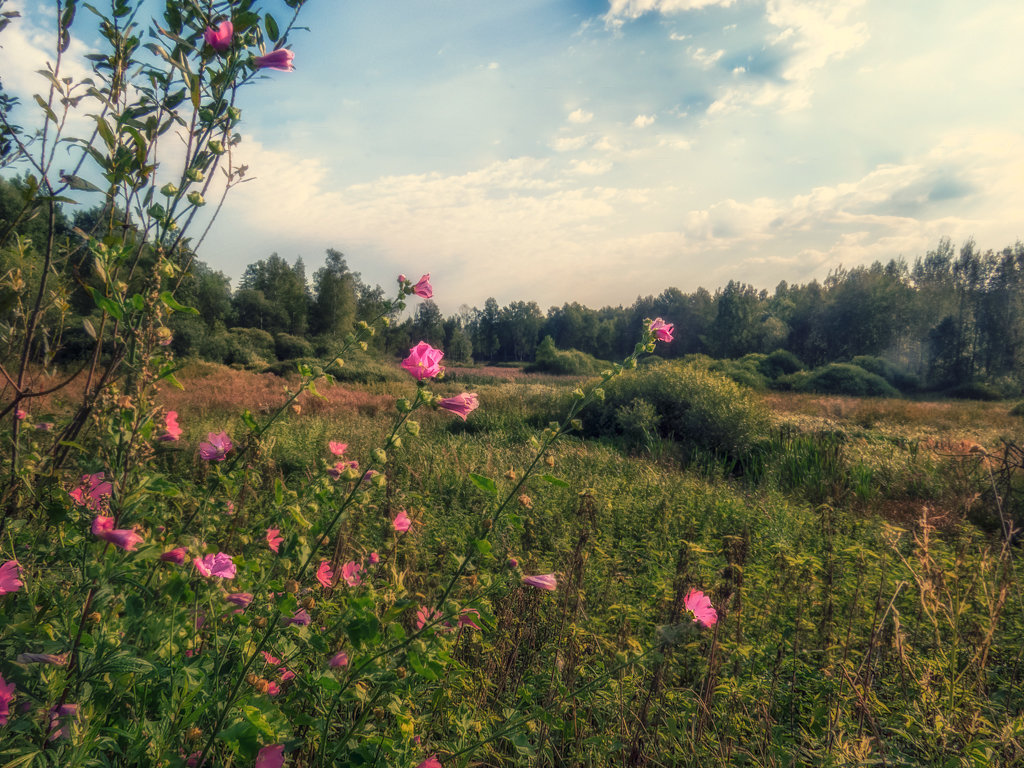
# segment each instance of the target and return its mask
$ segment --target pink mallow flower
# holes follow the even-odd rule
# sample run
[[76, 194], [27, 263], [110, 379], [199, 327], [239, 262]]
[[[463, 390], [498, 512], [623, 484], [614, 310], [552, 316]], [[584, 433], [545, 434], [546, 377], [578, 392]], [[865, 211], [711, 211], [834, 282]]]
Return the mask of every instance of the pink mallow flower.
[[26, 420], [30, 414], [24, 409], [19, 408], [15, 410], [15, 414], [16, 418], [20, 421]]
[[207, 441], [200, 442], [199, 446], [199, 450], [201, 458], [208, 461], [223, 461], [228, 453], [232, 450], [233, 446], [232, 442], [225, 431], [218, 433], [209, 432]]
[[433, 295], [432, 287], [429, 281], [430, 276], [429, 272], [421, 277], [419, 281], [412, 287], [412, 293], [419, 297], [426, 299], [431, 299]]
[[404, 509], [402, 509], [395, 517], [392, 522], [393, 529], [399, 533], [406, 533], [411, 527], [413, 522]]
[[703, 592], [691, 589], [684, 598], [684, 605], [685, 609], [693, 614], [695, 622], [707, 627], [713, 626], [717, 621], [717, 612], [712, 606], [710, 599]]
[[334, 577], [333, 572], [328, 561], [322, 561], [318, 569], [316, 576], [317, 581], [325, 588], [330, 588]]
[[133, 551], [144, 539], [132, 529], [114, 529], [114, 518], [98, 515], [93, 521], [91, 528], [93, 534], [99, 538], [127, 551]]
[[657, 340], [663, 342], [671, 342], [673, 339], [674, 324], [669, 323], [665, 323], [663, 319], [659, 317], [651, 321], [649, 328]]
[[416, 768], [442, 768], [442, 765], [436, 756], [437, 755], [432, 755], [420, 763]]
[[70, 730], [78, 711], [78, 704], [64, 704], [52, 707], [50, 711], [50, 734], [49, 739], [54, 740], [60, 738], [69, 738], [71, 734]]
[[293, 62], [294, 54], [291, 50], [285, 49], [277, 49], [265, 55], [255, 57], [254, 61], [257, 67], [261, 69], [265, 68], [283, 71], [293, 71], [294, 67]]
[[351, 561], [342, 565], [342, 575], [345, 582], [351, 587], [355, 587], [361, 585], [361, 573], [363, 566], [359, 563], [355, 561]]
[[258, 752], [254, 768], [281, 768], [284, 764], [284, 744], [276, 744], [263, 747]]
[[93, 511], [98, 511], [106, 505], [106, 500], [112, 493], [113, 488], [111, 482], [105, 480], [103, 472], [82, 476], [80, 485], [68, 493], [78, 506], [84, 506]]
[[234, 29], [231, 20], [225, 20], [221, 22], [216, 30], [208, 26], [204, 32], [204, 39], [207, 44], [216, 51], [221, 52], [228, 50], [231, 46]]
[[12, 559], [0, 565], [0, 595], [2, 595], [19, 591], [23, 585], [19, 578], [21, 567], [17, 560]]
[[23, 664], [41, 663], [56, 666], [66, 666], [68, 661], [68, 654], [22, 653], [15, 658], [17, 662]]
[[177, 421], [177, 411], [168, 411], [165, 418], [165, 431], [157, 439], [162, 442], [173, 442], [178, 440], [181, 436], [183, 432]]
[[557, 588], [557, 581], [554, 573], [539, 575], [525, 575], [521, 578], [523, 584], [547, 591], [555, 591]]
[[331, 668], [339, 668], [347, 666], [349, 662], [349, 659], [346, 652], [340, 651], [333, 656], [332, 656], [328, 663]]
[[460, 613], [458, 620], [458, 628], [469, 627], [473, 629], [481, 630], [482, 628], [474, 622], [479, 619], [480, 615], [478, 610], [471, 608], [465, 608]]
[[409, 374], [419, 381], [437, 376], [442, 370], [440, 362], [444, 355], [442, 351], [433, 348], [422, 340], [415, 347], [411, 348], [409, 356], [401, 362], [401, 367], [406, 370]]
[[226, 595], [226, 599], [227, 601], [245, 608], [249, 606], [253, 599], [253, 594], [245, 592], [239, 592]]
[[328, 447], [330, 451], [334, 456], [339, 457], [343, 455], [347, 449], [348, 444], [337, 441], [329, 441]]
[[331, 478], [333, 480], [338, 480], [344, 472], [351, 469], [352, 471], [358, 470], [359, 464], [357, 460], [350, 461], [338, 461], [331, 467], [327, 469], [327, 473]]
[[266, 532], [266, 540], [270, 549], [275, 553], [279, 552], [280, 545], [283, 541], [283, 537], [280, 536], [280, 530], [275, 528], [268, 528]]
[[479, 405], [477, 393], [463, 393], [456, 396], [442, 399], [436, 403], [438, 407], [449, 412], [465, 421], [469, 413], [477, 409]]
[[230, 556], [223, 552], [219, 552], [215, 554], [208, 554], [201, 558], [194, 559], [193, 563], [197, 571], [206, 578], [215, 577], [226, 579], [234, 579], [237, 569]]
[[441, 619], [443, 615], [440, 611], [422, 605], [416, 612], [415, 626], [417, 630], [423, 629], [426, 625], [431, 624]]
[[10, 704], [13, 699], [16, 686], [12, 683], [7, 683], [0, 674], [0, 725], [6, 725], [8, 721]]
[[369, 564], [376, 564], [380, 562], [380, 558], [379, 554], [375, 551], [374, 551], [369, 554], [368, 559]]
[[186, 558], [186, 549], [183, 547], [177, 547], [161, 554], [159, 558], [161, 561], [168, 562], [180, 565], [184, 563]]
[[291, 618], [287, 620], [287, 624], [294, 624], [300, 626], [308, 626], [311, 622], [311, 618], [308, 612], [304, 609], [299, 609]]

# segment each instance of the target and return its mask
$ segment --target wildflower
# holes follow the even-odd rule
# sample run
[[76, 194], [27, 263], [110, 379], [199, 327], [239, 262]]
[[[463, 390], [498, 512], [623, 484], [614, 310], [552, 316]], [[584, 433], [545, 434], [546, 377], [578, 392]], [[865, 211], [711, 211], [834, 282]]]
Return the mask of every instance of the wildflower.
[[401, 364], [402, 368], [420, 382], [424, 379], [436, 377], [442, 370], [440, 362], [444, 355], [442, 351], [433, 348], [422, 340], [414, 347], [410, 349], [410, 354]]
[[161, 561], [174, 563], [179, 565], [183, 564], [186, 558], [186, 549], [183, 547], [178, 547], [161, 554], [159, 558]]
[[16, 656], [16, 661], [22, 664], [41, 663], [56, 666], [66, 666], [68, 659], [68, 654], [23, 653]]
[[343, 578], [348, 585], [353, 587], [361, 585], [361, 572], [364, 568], [361, 564], [354, 561], [350, 561], [342, 566], [342, 574]]
[[519, 567], [519, 563], [518, 559], [511, 555], [507, 560], [507, 567], [511, 569], [515, 569]]
[[441, 619], [443, 615], [440, 611], [422, 605], [417, 611], [416, 615], [415, 626], [418, 631], [425, 626]]
[[218, 433], [208, 432], [208, 440], [200, 442], [199, 449], [201, 458], [208, 461], [223, 461], [227, 454], [232, 450], [233, 446], [232, 442], [225, 431]]
[[275, 696], [279, 694], [281, 689], [277, 683], [273, 681], [266, 681], [266, 688], [265, 692], [271, 696]]
[[305, 609], [299, 609], [291, 618], [287, 620], [287, 624], [294, 624], [300, 626], [308, 626], [311, 622], [311, 617]]
[[442, 768], [442, 765], [436, 756], [437, 755], [432, 755], [420, 763], [416, 768]]
[[330, 588], [334, 575], [329, 563], [326, 561], [322, 561], [318, 569], [316, 576], [317, 581], [325, 588]]
[[78, 710], [78, 704], [65, 704], [52, 707], [50, 711], [50, 734], [49, 739], [54, 740], [60, 738], [69, 738], [71, 726]]
[[276, 744], [263, 747], [259, 750], [256, 760], [254, 768], [281, 768], [284, 764], [284, 744]]
[[275, 553], [279, 553], [280, 544], [283, 542], [283, 537], [279, 536], [281, 530], [274, 528], [268, 528], [266, 531], [266, 540], [270, 549]]
[[17, 592], [23, 585], [19, 578], [21, 567], [17, 560], [12, 559], [0, 565], [0, 595]]
[[293, 71], [294, 67], [293, 64], [294, 54], [291, 50], [285, 49], [277, 49], [265, 55], [255, 57], [254, 62], [258, 68], [265, 68], [283, 71]]
[[521, 494], [518, 498], [518, 502], [526, 509], [533, 509], [532, 499], [526, 494]]
[[713, 626], [717, 621], [717, 612], [712, 606], [710, 599], [703, 592], [691, 589], [684, 598], [684, 605], [685, 609], [693, 614], [695, 622], [703, 625], [707, 627]]
[[282, 660], [265, 651], [261, 651], [267, 664], [274, 665], [279, 665]]
[[15, 412], [16, 418], [20, 421], [24, 420], [28, 418], [29, 414], [26, 410], [19, 408]]
[[112, 484], [104, 479], [104, 472], [81, 476], [81, 485], [68, 493], [78, 506], [83, 506], [93, 511], [98, 511], [106, 505], [106, 500], [112, 493]]
[[556, 577], [554, 573], [539, 575], [525, 575], [521, 578], [523, 584], [547, 591], [553, 591], [557, 589], [557, 584]]
[[168, 411], [165, 418], [165, 431], [157, 439], [162, 442], [173, 442], [178, 440], [183, 432], [177, 421], [177, 411]]
[[328, 447], [330, 451], [334, 456], [339, 457], [343, 455], [348, 447], [348, 443], [343, 443], [336, 441], [329, 441]]
[[433, 294], [432, 291], [432, 287], [429, 281], [430, 274], [428, 273], [421, 277], [419, 281], [412, 287], [412, 293], [424, 299], [431, 299]]
[[296, 673], [284, 667], [280, 667], [278, 671], [281, 676], [281, 682], [286, 682], [296, 677]]
[[9, 706], [14, 697], [14, 693], [16, 686], [12, 683], [7, 683], [0, 674], [0, 725], [7, 725], [9, 714]]
[[396, 532], [401, 533], [407, 532], [412, 527], [412, 521], [404, 509], [399, 511], [399, 512], [393, 520], [392, 523], [393, 528]]
[[368, 558], [369, 564], [376, 564], [380, 562], [380, 555], [375, 551], [369, 554]]
[[359, 464], [356, 460], [346, 462], [344, 461], [337, 461], [333, 467], [328, 468], [327, 473], [333, 480], [339, 479], [346, 471], [350, 470], [354, 471], [358, 470]]
[[93, 535], [127, 551], [133, 551], [144, 539], [132, 529], [114, 529], [114, 518], [98, 515], [93, 521], [91, 528]]
[[460, 613], [458, 620], [458, 628], [468, 627], [479, 630], [483, 629], [479, 625], [475, 623], [474, 619], [479, 620], [480, 615], [478, 610], [471, 608], [465, 608]]
[[469, 413], [473, 412], [479, 405], [477, 393], [463, 393], [456, 396], [440, 400], [437, 404], [438, 407], [449, 412], [465, 421]]
[[221, 22], [216, 30], [208, 26], [204, 32], [204, 38], [206, 43], [217, 52], [223, 52], [230, 49], [234, 30], [232, 22], [229, 19]]
[[196, 569], [201, 575], [207, 578], [214, 576], [226, 579], [231, 579], [235, 577], [237, 569], [230, 556], [222, 552], [217, 552], [219, 553], [206, 555], [193, 561]]
[[649, 329], [654, 335], [657, 341], [666, 342], [671, 342], [673, 339], [674, 324], [666, 323], [659, 317], [650, 322]]
[[227, 601], [240, 606], [244, 608], [249, 606], [253, 599], [253, 594], [245, 592], [239, 592], [235, 593], [231, 593], [226, 596]]
[[349, 659], [345, 651], [340, 651], [333, 656], [332, 656], [328, 663], [331, 668], [338, 668], [347, 666], [349, 662]]

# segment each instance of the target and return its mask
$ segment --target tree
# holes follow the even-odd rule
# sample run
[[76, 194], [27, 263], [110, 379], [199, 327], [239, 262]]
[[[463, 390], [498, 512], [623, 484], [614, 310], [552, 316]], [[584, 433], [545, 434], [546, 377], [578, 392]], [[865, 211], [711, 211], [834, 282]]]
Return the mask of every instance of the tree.
[[[289, 266], [286, 260], [274, 254], [247, 267], [240, 282], [240, 290], [260, 291], [266, 301], [277, 306], [280, 311], [272, 314], [274, 320], [273, 325], [261, 328], [271, 333], [286, 332], [295, 335], [304, 335], [307, 330], [310, 297], [305, 276], [305, 270], [301, 258], [297, 259], [294, 266]], [[270, 314], [264, 313], [264, 322], [269, 322]], [[283, 322], [278, 321], [283, 316]]]
[[333, 339], [339, 339], [351, 330], [357, 313], [358, 305], [356, 276], [349, 270], [344, 255], [336, 250], [328, 248], [325, 265], [314, 273], [314, 297], [312, 303], [311, 330], [315, 333]]

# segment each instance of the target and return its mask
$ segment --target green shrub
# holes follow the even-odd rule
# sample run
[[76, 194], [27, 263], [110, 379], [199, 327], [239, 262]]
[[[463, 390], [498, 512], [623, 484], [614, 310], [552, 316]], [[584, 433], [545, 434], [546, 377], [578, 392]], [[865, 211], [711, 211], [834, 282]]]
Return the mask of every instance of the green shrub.
[[945, 391], [944, 395], [949, 398], [966, 400], [997, 401], [1002, 399], [1001, 393], [993, 387], [987, 384], [979, 382], [970, 382], [955, 386]]
[[913, 392], [920, 388], [920, 383], [917, 377], [878, 357], [864, 355], [852, 358], [852, 364], [881, 377], [901, 392]]
[[608, 365], [603, 363], [590, 355], [575, 349], [563, 350], [557, 349], [551, 336], [545, 336], [536, 349], [535, 361], [524, 369], [528, 372], [541, 372], [559, 375], [585, 375], [597, 373]]
[[309, 358], [315, 355], [313, 345], [305, 339], [300, 337], [285, 333], [279, 333], [275, 339], [275, 352], [278, 360], [292, 360], [298, 358]]
[[762, 354], [752, 353], [738, 359], [716, 361], [707, 366], [709, 370], [719, 372], [727, 376], [740, 385], [760, 391], [766, 389], [768, 382], [761, 370], [761, 366], [766, 356]]
[[792, 374], [805, 369], [803, 362], [793, 353], [783, 349], [778, 349], [765, 356], [760, 365], [760, 372], [769, 379], [776, 379], [782, 376]]
[[804, 391], [855, 396], [898, 397], [900, 393], [882, 377], [849, 363], [833, 363], [814, 370], [799, 386], [799, 391]]
[[[741, 459], [769, 424], [768, 414], [762, 402], [752, 393], [742, 388], [727, 376], [707, 369], [699, 363], [672, 362], [635, 371], [632, 375], [615, 378], [605, 387], [605, 398], [585, 420], [585, 428], [594, 435], [626, 435], [638, 429], [656, 429], [660, 436], [675, 440], [687, 448], [704, 450], [734, 460]], [[631, 412], [645, 422], [638, 427], [625, 424], [622, 418]]]
[[1014, 416], [1024, 417], [1024, 402], [1023, 400], [1011, 409], [1009, 413]]

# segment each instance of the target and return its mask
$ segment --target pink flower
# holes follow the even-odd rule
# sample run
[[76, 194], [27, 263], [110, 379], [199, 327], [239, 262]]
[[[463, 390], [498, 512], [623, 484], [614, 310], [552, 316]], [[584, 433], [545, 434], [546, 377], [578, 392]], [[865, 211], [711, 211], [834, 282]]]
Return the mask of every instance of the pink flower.
[[220, 23], [216, 31], [208, 26], [204, 32], [204, 39], [207, 44], [216, 51], [221, 52], [228, 50], [231, 46], [233, 34], [233, 23], [229, 20], [225, 20]]
[[330, 588], [334, 575], [329, 563], [326, 561], [322, 561], [317, 571], [316, 578], [321, 585], [326, 588]]
[[157, 439], [162, 442], [173, 442], [179, 439], [183, 432], [177, 422], [177, 411], [168, 411], [165, 420], [165, 431]]
[[511, 555], [507, 560], [506, 566], [511, 569], [515, 569], [519, 567], [519, 563], [518, 559]]
[[399, 512], [392, 522], [393, 528], [396, 532], [403, 533], [408, 531], [411, 527], [413, 522], [404, 509], [399, 511]]
[[279, 665], [282, 660], [265, 651], [260, 651], [264, 657], [267, 664], [274, 665]]
[[82, 475], [81, 480], [81, 485], [68, 493], [78, 505], [83, 506], [93, 511], [97, 511], [105, 506], [106, 500], [112, 493], [112, 484], [104, 479], [104, 473], [100, 472], [90, 475]]
[[159, 558], [161, 561], [174, 563], [179, 565], [184, 563], [186, 558], [186, 549], [183, 547], [178, 547], [161, 554]]
[[199, 449], [201, 458], [208, 461], [212, 460], [219, 461], [223, 461], [227, 454], [232, 450], [233, 446], [232, 442], [225, 432], [221, 431], [220, 433], [208, 433], [208, 440], [199, 443]]
[[364, 568], [359, 562], [351, 561], [342, 565], [342, 575], [345, 582], [352, 587], [361, 585], [361, 572]]
[[375, 551], [369, 554], [368, 558], [369, 564], [376, 564], [380, 562], [380, 555]]
[[231, 579], [235, 577], [237, 569], [230, 556], [222, 552], [217, 552], [219, 553], [206, 555], [193, 561], [196, 570], [203, 576], [207, 578], [214, 576], [226, 579]]
[[479, 630], [483, 629], [479, 625], [475, 623], [474, 619], [478, 620], [480, 617], [479, 611], [472, 608], [466, 608], [461, 611], [458, 620], [458, 628], [467, 627]]
[[23, 585], [19, 578], [21, 567], [17, 560], [12, 559], [0, 565], [0, 595], [17, 592]]
[[51, 720], [50, 725], [51, 733], [49, 739], [54, 740], [60, 738], [66, 738], [70, 737], [70, 729], [78, 710], [78, 704], [64, 704], [59, 706], [54, 706], [50, 711], [50, 716]]
[[294, 624], [300, 626], [308, 626], [311, 622], [311, 617], [305, 609], [299, 609], [293, 616], [293, 617], [287, 620], [287, 624]]
[[650, 322], [649, 329], [655, 336], [658, 341], [665, 342], [671, 342], [673, 339], [674, 324], [666, 323], [659, 317]]
[[420, 763], [416, 768], [442, 768], [442, 765], [436, 756], [437, 755], [432, 755]]
[[19, 408], [15, 410], [15, 415], [18, 420], [24, 420], [28, 418], [29, 414], [26, 410]]
[[330, 451], [334, 456], [339, 457], [344, 454], [349, 444], [336, 441], [329, 441], [328, 447]]
[[296, 677], [296, 673], [284, 667], [282, 667], [278, 670], [281, 675], [281, 682], [286, 682]]
[[284, 71], [293, 71], [294, 67], [293, 64], [294, 54], [291, 50], [285, 49], [277, 49], [263, 56], [257, 56], [254, 60], [257, 68], [266, 68]]
[[277, 696], [280, 692], [280, 686], [276, 682], [272, 681], [268, 681], [266, 693], [270, 696]]
[[401, 287], [407, 280], [407, 279], [406, 275], [402, 274], [401, 273], [398, 277], [398, 282]]
[[414, 347], [410, 349], [410, 354], [401, 364], [402, 368], [420, 382], [424, 379], [436, 377], [442, 370], [440, 362], [444, 355], [442, 351], [433, 348], [422, 340]]
[[57, 666], [66, 666], [68, 659], [68, 654], [23, 653], [17, 656], [16, 661], [23, 664], [36, 663], [42, 663]]
[[429, 281], [429, 272], [421, 277], [419, 281], [412, 287], [412, 293], [422, 298], [427, 299], [433, 298], [432, 287]]
[[436, 405], [440, 408], [446, 410], [465, 421], [469, 413], [473, 412], [479, 405], [477, 393], [463, 393], [456, 396], [440, 400]]
[[244, 608], [249, 606], [253, 599], [253, 594], [245, 592], [239, 592], [235, 593], [231, 593], [226, 596], [227, 601], [240, 606]]
[[132, 529], [113, 529], [114, 518], [98, 515], [93, 521], [91, 529], [93, 534], [99, 538], [127, 551], [133, 551], [144, 539]]
[[281, 768], [284, 764], [284, 744], [276, 744], [263, 747], [259, 750], [256, 760], [254, 768]]
[[691, 612], [694, 617], [694, 621], [707, 627], [713, 626], [717, 621], [717, 612], [712, 606], [710, 599], [703, 592], [691, 589], [684, 599], [684, 605], [687, 611]]
[[334, 480], [339, 479], [344, 472], [348, 470], [358, 470], [359, 464], [356, 460], [346, 462], [342, 461], [335, 462], [335, 465], [327, 470], [327, 474]]
[[434, 621], [441, 619], [443, 614], [436, 610], [422, 605], [416, 612], [415, 626], [417, 630], [421, 629]]
[[349, 662], [349, 659], [345, 651], [340, 651], [333, 656], [332, 656], [328, 663], [331, 668], [338, 668], [347, 666]]
[[280, 530], [275, 528], [268, 528], [266, 532], [266, 540], [270, 548], [273, 552], [278, 553], [281, 544], [283, 540], [283, 537], [279, 536]]
[[9, 706], [14, 697], [15, 685], [12, 683], [7, 683], [1, 675], [0, 678], [0, 725], [7, 725], [9, 714]]
[[523, 584], [547, 591], [553, 591], [557, 589], [557, 584], [556, 577], [554, 573], [539, 575], [523, 575], [522, 580]]

